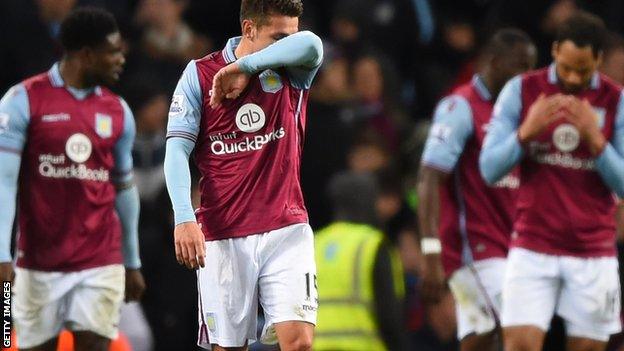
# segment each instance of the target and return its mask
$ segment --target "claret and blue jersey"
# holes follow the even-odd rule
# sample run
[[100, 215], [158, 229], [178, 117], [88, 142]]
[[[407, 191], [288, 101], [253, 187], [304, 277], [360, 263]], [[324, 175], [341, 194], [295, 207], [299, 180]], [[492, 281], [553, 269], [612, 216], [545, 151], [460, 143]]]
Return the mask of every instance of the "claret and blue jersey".
[[[72, 271], [122, 262], [122, 229], [115, 207], [117, 197], [116, 186], [131, 181], [132, 161], [131, 152], [135, 131], [134, 119], [127, 105], [120, 97], [101, 87], [81, 90], [66, 86], [59, 71], [59, 65], [55, 64], [48, 72], [33, 77], [12, 88], [0, 102], [0, 152], [4, 165], [1, 179], [3, 208], [0, 214], [0, 261], [10, 261], [10, 236], [15, 210], [15, 184], [19, 170], [19, 233], [17, 265], [25, 268], [48, 271]], [[128, 266], [135, 267], [140, 265], [137, 252]]]
[[446, 274], [450, 275], [457, 269], [476, 260], [506, 256], [512, 227], [514, 195], [519, 181], [514, 173], [492, 187], [488, 186], [481, 178], [478, 168], [478, 157], [489, 122], [494, 103], [491, 95], [481, 77], [476, 74], [471, 82], [460, 87], [440, 102], [436, 109], [433, 122], [422, 157], [422, 164], [442, 171], [451, 175], [440, 188], [440, 220], [439, 233], [442, 243], [442, 261]]
[[517, 135], [517, 129], [524, 119], [530, 106], [535, 102], [540, 94], [550, 95], [562, 92], [559, 86], [555, 64], [548, 67], [516, 77], [507, 83], [499, 96], [480, 158], [480, 167], [483, 177], [490, 183], [497, 181], [518, 163], [520, 170], [520, 184], [514, 228], [517, 233], [512, 241], [512, 245], [547, 254], [589, 257], [615, 255], [615, 224], [614, 220], [615, 202], [614, 192], [624, 196], [624, 101], [621, 87], [598, 73], [594, 75], [588, 88], [578, 94], [579, 99], [587, 99], [594, 108], [599, 126], [608, 143], [602, 153], [596, 157], [592, 155], [577, 129], [564, 118], [553, 122], [540, 136], [524, 145], [520, 145]]
[[[201, 224], [207, 240], [213, 240], [257, 234], [284, 227], [290, 224], [308, 222], [299, 181], [300, 163], [306, 120], [306, 106], [311, 83], [322, 61], [322, 46], [319, 38], [310, 32], [298, 32], [283, 39], [256, 53], [237, 59], [234, 53], [241, 38], [231, 38], [224, 49], [188, 64], [175, 90], [170, 110], [168, 128], [168, 155], [165, 165], [168, 185], [173, 202], [176, 224], [197, 219]], [[213, 76], [223, 67], [236, 61], [243, 71], [251, 75], [249, 85], [237, 99], [225, 101], [214, 110], [209, 105]], [[188, 163], [175, 155], [188, 155], [192, 149], [200, 174], [201, 206], [194, 215], [190, 205]]]

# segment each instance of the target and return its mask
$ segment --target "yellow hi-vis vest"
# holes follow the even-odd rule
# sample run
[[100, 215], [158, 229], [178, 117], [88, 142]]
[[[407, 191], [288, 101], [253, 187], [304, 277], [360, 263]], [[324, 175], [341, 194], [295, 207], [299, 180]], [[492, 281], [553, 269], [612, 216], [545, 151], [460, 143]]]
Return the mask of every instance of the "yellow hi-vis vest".
[[[374, 313], [373, 271], [377, 251], [384, 238], [383, 234], [372, 226], [342, 222], [337, 222], [317, 232], [315, 239], [315, 249], [319, 303], [313, 350], [320, 351], [355, 350], [359, 351], [374, 350], [387, 350], [381, 338]], [[392, 264], [396, 293], [403, 297], [404, 289], [402, 271], [397, 253], [392, 252]]]

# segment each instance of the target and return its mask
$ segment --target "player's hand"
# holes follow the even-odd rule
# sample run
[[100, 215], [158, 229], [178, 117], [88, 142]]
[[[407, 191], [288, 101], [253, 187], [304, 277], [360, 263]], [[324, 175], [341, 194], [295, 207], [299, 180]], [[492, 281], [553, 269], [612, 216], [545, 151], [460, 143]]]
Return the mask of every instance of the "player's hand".
[[566, 112], [564, 108], [565, 98], [562, 94], [557, 94], [546, 97], [542, 93], [535, 102], [530, 107], [524, 121], [520, 126], [518, 130], [518, 137], [521, 143], [527, 142], [537, 137], [554, 121], [565, 116]]
[[429, 254], [424, 256], [424, 269], [423, 273], [421, 291], [424, 302], [434, 303], [438, 303], [440, 300], [445, 289], [445, 279], [442, 267], [440, 255], [438, 254]]
[[232, 63], [220, 69], [213, 78], [213, 82], [210, 99], [210, 107], [215, 108], [221, 104], [224, 98], [227, 99], [234, 99], [238, 97], [246, 87], [250, 80], [250, 76], [241, 71], [237, 63]]
[[205, 266], [205, 238], [199, 226], [196, 222], [186, 222], [176, 225], [174, 232], [175, 251], [177, 262], [184, 265], [190, 269], [195, 269]]
[[15, 275], [13, 264], [12, 262], [3, 262], [1, 263], [0, 264], [0, 277], [4, 283], [4, 281], [9, 281], [13, 283]]
[[146, 286], [144, 279], [140, 270], [138, 269], [132, 269], [126, 268], [125, 291], [125, 302], [134, 301], [139, 301], [143, 294], [145, 290]]
[[575, 126], [579, 132], [582, 139], [586, 141], [589, 147], [591, 152], [595, 155], [601, 152], [606, 144], [606, 139], [600, 130], [598, 120], [599, 118], [589, 102], [585, 99], [581, 100], [573, 96], [565, 96], [565, 103], [567, 112], [566, 116], [567, 120]]

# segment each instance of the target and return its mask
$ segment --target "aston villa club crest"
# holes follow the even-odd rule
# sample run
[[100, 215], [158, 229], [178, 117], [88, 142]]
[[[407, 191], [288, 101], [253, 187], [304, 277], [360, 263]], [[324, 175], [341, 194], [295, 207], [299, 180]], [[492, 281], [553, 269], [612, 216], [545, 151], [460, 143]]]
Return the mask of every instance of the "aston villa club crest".
[[95, 118], [95, 128], [96, 132], [100, 137], [104, 138], [108, 138], [112, 136], [112, 116], [100, 113], [96, 113]]
[[271, 70], [266, 70], [259, 75], [259, 77], [263, 91], [269, 93], [275, 93], [279, 91], [283, 86], [280, 76], [275, 72]]

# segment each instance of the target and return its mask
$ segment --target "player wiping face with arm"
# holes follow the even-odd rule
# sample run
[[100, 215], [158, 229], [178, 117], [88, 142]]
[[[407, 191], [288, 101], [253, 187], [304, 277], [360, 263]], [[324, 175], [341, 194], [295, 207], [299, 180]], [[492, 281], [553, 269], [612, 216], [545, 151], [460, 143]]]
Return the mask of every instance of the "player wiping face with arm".
[[[176, 256], [179, 262], [190, 268], [204, 267], [204, 237], [195, 219], [190, 197], [191, 179], [188, 161], [195, 144], [201, 120], [201, 103], [202, 99], [195, 62], [191, 61], [187, 66], [176, 88], [170, 113], [165, 169], [168, 190], [173, 204], [176, 228]], [[231, 64], [224, 67], [214, 76], [211, 105], [216, 107], [225, 99], [235, 98], [245, 89], [251, 76], [267, 69], [285, 68], [293, 85], [301, 89], [309, 88], [322, 60], [322, 43], [315, 34], [305, 31], [285, 36], [287, 33], [273, 33], [265, 29], [263, 33], [256, 33], [259, 37], [259, 46], [268, 45], [267, 47], [251, 54], [243, 56]]]

